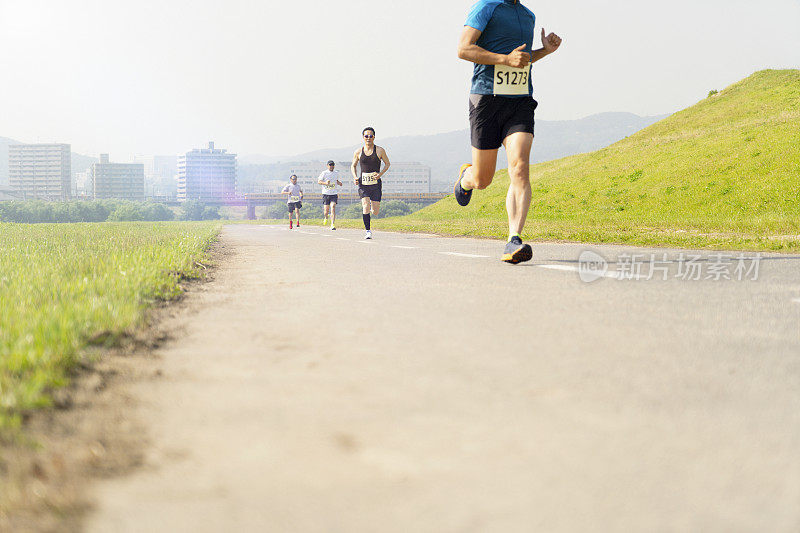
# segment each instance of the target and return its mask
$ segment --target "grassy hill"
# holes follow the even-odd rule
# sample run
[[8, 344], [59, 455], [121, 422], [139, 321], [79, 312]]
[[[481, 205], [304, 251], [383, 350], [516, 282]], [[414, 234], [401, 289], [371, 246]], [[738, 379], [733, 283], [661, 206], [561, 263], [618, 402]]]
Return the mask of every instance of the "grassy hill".
[[[791, 251], [800, 250], [800, 70], [765, 70], [757, 73], [700, 102], [606, 148], [532, 166], [533, 203], [526, 229], [526, 238], [758, 249]], [[386, 221], [381, 225], [406, 230], [434, 231], [463, 235], [506, 236], [505, 198], [508, 182], [507, 171], [501, 170], [489, 190], [476, 192], [468, 208], [460, 208], [451, 197], [409, 216]]]

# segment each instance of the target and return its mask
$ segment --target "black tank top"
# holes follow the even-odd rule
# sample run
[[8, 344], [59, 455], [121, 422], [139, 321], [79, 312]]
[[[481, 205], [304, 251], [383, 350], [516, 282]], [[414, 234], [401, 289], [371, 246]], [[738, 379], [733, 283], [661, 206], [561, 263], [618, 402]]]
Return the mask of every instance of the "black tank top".
[[367, 156], [364, 151], [364, 149], [362, 146], [362, 153], [360, 156], [360, 166], [362, 174], [367, 173], [376, 173], [380, 171], [381, 161], [377, 154], [377, 144], [374, 148], [372, 155]]

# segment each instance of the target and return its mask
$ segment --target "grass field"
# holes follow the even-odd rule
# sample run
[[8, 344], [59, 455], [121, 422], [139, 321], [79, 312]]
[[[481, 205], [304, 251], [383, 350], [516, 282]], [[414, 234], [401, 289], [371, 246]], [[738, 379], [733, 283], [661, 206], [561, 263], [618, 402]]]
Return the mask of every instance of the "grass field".
[[[800, 252], [800, 70], [761, 71], [690, 107], [604, 149], [532, 166], [533, 201], [524, 236], [530, 239], [763, 250]], [[451, 196], [412, 215], [377, 221], [374, 228], [503, 238], [508, 234], [504, 201], [508, 183], [507, 171], [500, 170], [488, 190], [476, 192], [470, 205], [461, 209]], [[342, 227], [360, 227], [360, 221], [341, 221]]]
[[218, 234], [220, 223], [152, 223], [46, 224], [31, 225], [0, 224], [0, 437], [11, 434], [19, 426], [22, 414], [32, 409], [49, 405], [51, 401], [50, 392], [68, 382], [70, 372], [83, 356], [82, 349], [89, 344], [111, 345], [143, 324], [147, 307], [157, 300], [168, 300], [180, 294], [179, 280], [199, 276], [206, 251]]

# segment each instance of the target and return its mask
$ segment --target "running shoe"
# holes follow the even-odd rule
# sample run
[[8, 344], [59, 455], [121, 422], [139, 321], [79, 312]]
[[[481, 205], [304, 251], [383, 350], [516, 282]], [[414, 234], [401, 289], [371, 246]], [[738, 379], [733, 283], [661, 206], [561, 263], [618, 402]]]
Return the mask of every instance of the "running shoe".
[[327, 225], [328, 221], [328, 219], [326, 216], [323, 220], [323, 225]]
[[472, 190], [467, 191], [462, 188], [461, 184], [461, 180], [463, 176], [466, 169], [472, 166], [471, 164], [463, 164], [460, 168], [457, 180], [454, 185], [454, 195], [457, 201], [460, 206], [467, 206], [471, 199]]
[[521, 262], [529, 261], [533, 255], [531, 246], [528, 244], [524, 244], [519, 236], [515, 236], [507, 243], [501, 260], [513, 264], [517, 264]]
[[336, 230], [336, 228], [332, 223], [331, 228], [331, 230]]
[[365, 236], [365, 240], [373, 239], [372, 238], [372, 234], [370, 230], [367, 230]]
[[291, 220], [290, 221], [289, 228], [290, 230], [293, 229], [293, 224]]

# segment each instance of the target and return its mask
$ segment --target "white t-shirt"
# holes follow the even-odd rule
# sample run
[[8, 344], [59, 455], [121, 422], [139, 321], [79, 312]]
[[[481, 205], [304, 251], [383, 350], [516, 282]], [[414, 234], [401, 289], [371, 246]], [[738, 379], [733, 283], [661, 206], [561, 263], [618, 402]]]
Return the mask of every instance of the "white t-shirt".
[[330, 180], [333, 184], [330, 186], [326, 185], [322, 185], [322, 195], [336, 195], [342, 187], [336, 183], [337, 180], [341, 181], [339, 177], [339, 170], [330, 171], [325, 169], [319, 176], [318, 180], [326, 181]]
[[287, 204], [290, 203], [299, 202], [302, 190], [299, 184], [293, 184], [289, 183], [284, 187], [283, 192], [289, 192], [289, 197], [287, 200]]

